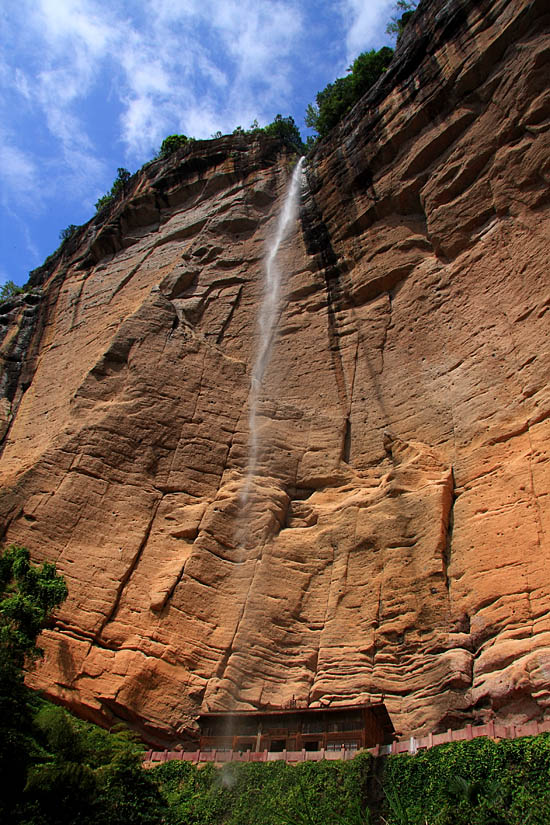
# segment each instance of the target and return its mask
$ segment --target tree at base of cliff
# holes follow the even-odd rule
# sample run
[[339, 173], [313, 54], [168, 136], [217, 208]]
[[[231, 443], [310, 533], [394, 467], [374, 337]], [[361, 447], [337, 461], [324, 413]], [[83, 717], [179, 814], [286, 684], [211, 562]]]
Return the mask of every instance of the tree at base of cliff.
[[0, 818], [5, 822], [23, 792], [32, 751], [32, 711], [29, 692], [24, 684], [23, 667], [43, 654], [37, 644], [37, 639], [41, 630], [49, 622], [52, 611], [64, 601], [67, 595], [67, 589], [63, 578], [58, 575], [54, 565], [45, 563], [38, 567], [31, 565], [28, 550], [13, 545], [6, 549], [0, 557], [0, 774], [5, 789], [0, 798]]
[[16, 825], [157, 825], [161, 822], [165, 805], [160, 793], [141, 765], [143, 748], [125, 727], [109, 732], [75, 719], [62, 709], [41, 699], [24, 685], [24, 669], [43, 654], [37, 643], [40, 631], [50, 623], [52, 611], [65, 600], [68, 591], [65, 582], [52, 564], [31, 565], [28, 550], [11, 545], [0, 556], [0, 779], [2, 786], [0, 797], [0, 822]]
[[166, 805], [151, 777], [142, 767], [142, 746], [136, 743], [131, 732], [121, 725], [109, 732], [88, 723], [77, 720], [62, 708], [41, 701], [35, 718], [36, 758], [29, 771], [27, 783], [18, 811], [20, 825], [119, 825], [159, 825], [163, 820]]

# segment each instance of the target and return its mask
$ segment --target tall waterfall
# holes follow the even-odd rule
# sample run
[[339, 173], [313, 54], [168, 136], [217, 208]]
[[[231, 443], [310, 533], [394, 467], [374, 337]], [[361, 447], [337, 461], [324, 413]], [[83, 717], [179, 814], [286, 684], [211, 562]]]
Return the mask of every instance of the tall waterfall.
[[264, 375], [271, 356], [281, 288], [281, 273], [276, 260], [281, 245], [291, 229], [297, 213], [304, 160], [303, 156], [295, 167], [278, 220], [276, 232], [267, 249], [265, 258], [264, 287], [262, 301], [258, 317], [257, 328], [258, 341], [257, 352], [251, 375], [248, 422], [249, 426], [248, 460], [245, 481], [241, 496], [241, 506], [245, 507], [249, 500], [252, 480], [256, 470], [259, 446], [257, 422], [257, 412], [259, 395]]

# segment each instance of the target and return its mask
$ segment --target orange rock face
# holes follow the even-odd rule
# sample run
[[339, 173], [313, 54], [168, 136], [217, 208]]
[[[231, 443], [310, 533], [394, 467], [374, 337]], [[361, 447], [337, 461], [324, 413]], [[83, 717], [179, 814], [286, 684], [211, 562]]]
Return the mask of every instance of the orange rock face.
[[[99, 722], [114, 714], [132, 721], [151, 742], [186, 741], [200, 709], [247, 708], [295, 700], [311, 704], [384, 699], [398, 732], [413, 732], [492, 718], [518, 722], [545, 716], [550, 700], [549, 410], [550, 58], [546, 2], [464, 1], [423, 9], [402, 41], [392, 68], [309, 159], [300, 217], [278, 256], [283, 279], [278, 328], [258, 404], [259, 456], [247, 508], [241, 498], [248, 457], [248, 406], [266, 243], [273, 233], [294, 158], [274, 141], [231, 138], [199, 143], [139, 172], [124, 200], [80, 230], [40, 277], [43, 293], [32, 335], [24, 328], [25, 357], [8, 383], [0, 508], [6, 541], [28, 545], [36, 558], [53, 560], [67, 579], [70, 594], [52, 629], [44, 632], [45, 661], [29, 675], [29, 683]], [[16, 309], [6, 353], [23, 330]]]

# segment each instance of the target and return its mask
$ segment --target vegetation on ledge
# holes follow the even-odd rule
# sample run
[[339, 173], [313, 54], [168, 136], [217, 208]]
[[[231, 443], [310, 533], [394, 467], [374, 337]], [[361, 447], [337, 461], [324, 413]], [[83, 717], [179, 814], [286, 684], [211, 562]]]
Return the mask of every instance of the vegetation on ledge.
[[0, 303], [8, 300], [11, 298], [23, 293], [25, 290], [25, 286], [17, 286], [13, 280], [9, 280], [0, 286]]
[[123, 167], [119, 167], [117, 170], [117, 175], [109, 192], [99, 198], [95, 205], [96, 211], [98, 212], [110, 204], [120, 195], [125, 194], [128, 182], [130, 180], [131, 174], [128, 170]]
[[340, 120], [352, 109], [355, 104], [386, 70], [393, 58], [394, 50], [388, 47], [384, 47], [378, 51], [373, 50], [360, 54], [354, 61], [348, 70], [349, 74], [330, 83], [316, 95], [316, 104], [309, 104], [306, 113], [305, 121], [307, 126], [315, 130], [319, 137], [325, 137]]

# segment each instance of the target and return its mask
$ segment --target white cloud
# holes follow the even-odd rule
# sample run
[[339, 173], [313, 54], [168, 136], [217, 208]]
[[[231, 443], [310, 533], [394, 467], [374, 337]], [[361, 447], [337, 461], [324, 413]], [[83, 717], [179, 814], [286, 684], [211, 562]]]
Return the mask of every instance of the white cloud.
[[[177, 121], [181, 130], [199, 137], [207, 137], [218, 129], [226, 132], [239, 124], [246, 125], [265, 108], [264, 100], [279, 106], [289, 93], [291, 65], [288, 57], [303, 33], [301, 13], [290, 2], [259, 0], [189, 0], [179, 3], [168, 0], [161, 0], [155, 8], [146, 37], [134, 30], [128, 35], [121, 62], [127, 94], [123, 97], [126, 109], [121, 118], [124, 139], [131, 153], [140, 154], [154, 143], [158, 144], [166, 132], [166, 123]], [[145, 2], [141, 7], [147, 12], [151, 5]]]
[[92, 152], [80, 109], [89, 94], [108, 74], [111, 89], [120, 105], [120, 139], [126, 144], [130, 159], [143, 160], [173, 126], [205, 138], [218, 128], [224, 131], [274, 113], [273, 109], [282, 109], [291, 91], [292, 55], [297, 53], [304, 30], [300, 3], [290, 0], [136, 0], [131, 6], [95, 0], [25, 0], [16, 20], [28, 50], [40, 55], [39, 66], [34, 72], [17, 67], [14, 81], [19, 94], [39, 107], [50, 131], [63, 147], [66, 162], [75, 155], [75, 143]]
[[3, 42], [0, 57], [0, 83], [5, 91], [0, 97], [0, 171], [3, 193], [14, 203], [25, 203], [33, 213], [62, 205], [63, 222], [85, 218], [97, 197], [109, 188], [118, 165], [134, 169], [150, 157], [166, 135], [178, 131], [200, 138], [250, 125], [256, 117], [262, 125], [279, 113], [298, 113], [324, 84], [343, 72], [359, 51], [378, 45], [393, 6], [393, 0], [330, 0], [322, 5], [314, 0], [84, 0], [17, 0], [2, 7]]
[[10, 200], [14, 199], [29, 205], [38, 194], [38, 171], [36, 165], [31, 157], [22, 151], [4, 136], [0, 134], [0, 180], [2, 180], [2, 200], [4, 207]]
[[[8, 215], [12, 222], [14, 228], [16, 228], [16, 232], [22, 235], [26, 249], [34, 266], [40, 263], [42, 258], [29, 230], [28, 222], [16, 209], [12, 208], [12, 201], [3, 199], [2, 205], [4, 212]], [[21, 203], [15, 204], [19, 207]]]
[[105, 4], [101, 4], [79, 0], [40, 0], [38, 5], [39, 11], [39, 23], [44, 26], [44, 36], [54, 45], [62, 41], [69, 41], [81, 48], [84, 47], [90, 55], [104, 54], [109, 45], [112, 38], [112, 28], [110, 22], [110, 15]]
[[384, 36], [386, 26], [392, 15], [396, 0], [341, 0], [341, 9], [344, 22], [347, 31], [346, 35], [347, 61], [349, 65], [358, 54], [366, 50], [379, 47], [380, 41]]

